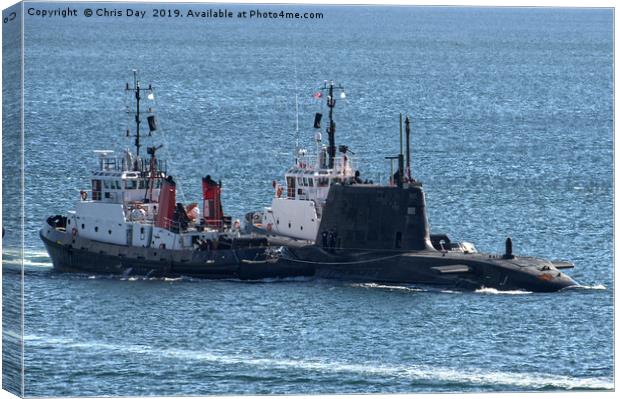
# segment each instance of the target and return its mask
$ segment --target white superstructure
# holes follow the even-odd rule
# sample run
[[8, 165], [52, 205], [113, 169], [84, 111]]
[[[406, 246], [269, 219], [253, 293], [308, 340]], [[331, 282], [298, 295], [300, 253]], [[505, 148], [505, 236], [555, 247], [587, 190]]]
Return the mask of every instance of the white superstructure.
[[305, 149], [297, 149], [295, 155], [295, 164], [285, 172], [285, 186], [273, 182], [275, 194], [270, 207], [265, 208], [262, 212], [255, 214], [253, 222], [255, 226], [270, 233], [305, 240], [315, 240], [320, 223], [323, 208], [331, 185], [351, 182], [359, 180], [359, 175], [355, 170], [348, 147], [340, 146], [336, 155], [335, 134], [335, 123], [333, 119], [333, 111], [336, 101], [334, 95], [334, 89], [341, 91], [340, 98], [344, 98], [344, 89], [340, 86], [335, 87], [333, 82], [325, 82], [324, 86], [313, 96], [318, 99], [325, 95], [329, 109], [329, 124], [326, 130], [329, 140], [327, 145], [322, 143], [322, 136], [319, 129], [322, 114], [317, 113], [315, 117], [314, 126], [317, 130], [314, 137], [316, 145], [316, 156], [309, 156]]
[[333, 168], [329, 168], [326, 162], [327, 156], [327, 150], [324, 145], [320, 150], [320, 156], [313, 160], [306, 156], [304, 151], [299, 151], [295, 165], [285, 173], [285, 187], [275, 183], [275, 194], [270, 207], [263, 209], [261, 223], [264, 229], [273, 233], [290, 237], [308, 240], [315, 240], [323, 209], [330, 185], [343, 183], [347, 180], [355, 179], [355, 173], [351, 159], [347, 153], [341, 153], [336, 160]]
[[[114, 159], [112, 151], [98, 151], [100, 168], [91, 174], [91, 190], [80, 191], [80, 199], [74, 210], [67, 213], [66, 229], [74, 235], [101, 242], [127, 246], [179, 249], [193, 248], [205, 241], [217, 239], [220, 229], [211, 227], [201, 218], [196, 203], [183, 208], [188, 218], [164, 218], [164, 227], [158, 227], [156, 222], [159, 211], [160, 188], [166, 176], [163, 161], [153, 160], [158, 167], [150, 170], [152, 162], [144, 162], [126, 150], [125, 155]], [[138, 162], [125, 162], [132, 159]]]
[[[116, 156], [112, 150], [95, 150], [98, 167], [91, 175], [91, 189], [80, 191], [80, 199], [74, 210], [67, 213], [66, 222], [60, 221], [59, 226], [74, 236], [105, 243], [127, 246], [175, 249], [212, 249], [220, 236], [238, 236], [238, 224], [231, 225], [224, 217], [220, 201], [221, 185], [208, 177], [202, 178], [203, 193], [201, 213], [198, 203], [184, 205], [176, 202], [176, 185], [166, 171], [166, 163], [155, 156], [159, 147], [147, 147], [147, 158], [140, 157], [140, 101], [142, 93], [146, 92], [148, 99], [154, 99], [152, 87], [142, 88], [134, 70], [134, 86], [127, 85], [126, 90], [135, 96], [135, 115], [136, 129], [133, 136], [127, 130], [127, 137], [135, 137], [135, 154], [128, 149], [120, 156]], [[156, 130], [156, 126], [152, 108], [147, 108], [149, 134]]]

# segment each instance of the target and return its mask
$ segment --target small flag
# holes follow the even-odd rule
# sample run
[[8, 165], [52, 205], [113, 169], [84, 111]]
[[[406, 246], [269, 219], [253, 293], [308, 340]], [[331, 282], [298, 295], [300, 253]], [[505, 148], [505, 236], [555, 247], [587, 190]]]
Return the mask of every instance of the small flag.
[[313, 97], [315, 99], [320, 99], [322, 97], [322, 93], [320, 91], [315, 93], [314, 92]]

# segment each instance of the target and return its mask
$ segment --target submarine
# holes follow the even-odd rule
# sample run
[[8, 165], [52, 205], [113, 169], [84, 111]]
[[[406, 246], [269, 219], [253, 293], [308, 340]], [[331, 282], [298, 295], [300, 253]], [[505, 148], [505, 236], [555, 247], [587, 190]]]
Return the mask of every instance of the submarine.
[[333, 115], [336, 102], [336, 91], [340, 91], [340, 98], [345, 98], [344, 87], [326, 81], [314, 96], [317, 100], [325, 97], [328, 110], [327, 145], [322, 143], [321, 125], [322, 113], [316, 113], [314, 119], [315, 138], [317, 153], [313, 158], [305, 149], [296, 148], [294, 165], [285, 172], [285, 186], [273, 181], [274, 195], [270, 206], [259, 211], [246, 214], [246, 226], [248, 230], [263, 234], [271, 246], [280, 246], [278, 263], [304, 268], [316, 277], [391, 284], [419, 284], [469, 290], [492, 288], [502, 291], [522, 290], [534, 292], [552, 292], [579, 285], [562, 270], [575, 267], [570, 261], [553, 261], [536, 257], [515, 255], [511, 238], [505, 238], [505, 251], [501, 255], [478, 252], [473, 244], [466, 242], [453, 242], [444, 234], [431, 234], [426, 212], [426, 201], [422, 183], [411, 176], [410, 159], [410, 118], [405, 119], [406, 151], [403, 151], [402, 114], [400, 128], [401, 149], [399, 155], [385, 158], [398, 162], [396, 172], [392, 168], [389, 181], [383, 185], [361, 179], [359, 171], [354, 167], [353, 153], [347, 145], [336, 146], [335, 138], [336, 126]]

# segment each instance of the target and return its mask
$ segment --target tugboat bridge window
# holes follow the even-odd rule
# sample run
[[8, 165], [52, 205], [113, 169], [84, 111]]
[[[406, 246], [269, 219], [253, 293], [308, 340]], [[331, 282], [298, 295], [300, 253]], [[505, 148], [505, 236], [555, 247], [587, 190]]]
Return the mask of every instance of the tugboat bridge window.
[[137, 181], [135, 180], [126, 180], [126, 189], [136, 189], [137, 187]]
[[95, 200], [101, 200], [101, 180], [92, 180], [92, 199]]
[[286, 177], [287, 183], [287, 194], [289, 198], [295, 198], [295, 178], [293, 177]]

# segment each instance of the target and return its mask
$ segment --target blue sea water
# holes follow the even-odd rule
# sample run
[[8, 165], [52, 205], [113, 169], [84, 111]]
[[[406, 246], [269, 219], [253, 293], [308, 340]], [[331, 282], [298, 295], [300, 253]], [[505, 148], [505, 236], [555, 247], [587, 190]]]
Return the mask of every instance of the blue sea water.
[[[81, 16], [72, 18], [25, 17], [25, 155], [24, 393], [32, 396], [270, 394], [597, 390], [613, 389], [613, 72], [612, 9], [288, 6], [221, 5], [234, 12], [255, 9], [324, 13], [322, 20], [153, 18], [150, 5], [73, 5]], [[585, 287], [553, 294], [443, 291], [413, 286], [391, 286], [312, 279], [269, 280], [254, 282], [132, 278], [55, 274], [37, 233], [46, 217], [72, 209], [96, 164], [92, 150], [126, 148], [133, 144], [123, 134], [131, 122], [124, 112], [128, 100], [123, 91], [134, 67], [140, 70], [142, 82], [154, 84], [159, 131], [147, 143], [159, 143], [187, 203], [200, 199], [200, 177], [209, 174], [223, 180], [225, 212], [237, 217], [270, 203], [272, 179], [280, 179], [291, 161], [296, 136], [296, 94], [299, 99], [299, 142], [312, 147], [312, 118], [319, 106], [311, 94], [328, 78], [346, 86], [347, 98], [336, 105], [337, 143], [350, 145], [363, 176], [379, 181], [386, 179], [390, 167], [383, 157], [398, 153], [398, 113], [409, 113], [413, 119], [413, 174], [424, 182], [431, 230], [474, 242], [480, 251], [501, 253], [505, 237], [512, 236], [516, 253], [573, 261], [577, 267], [568, 273]], [[16, 223], [5, 217], [4, 226], [9, 232], [3, 242], [3, 302], [6, 310], [16, 303], [21, 279]], [[144, 9], [147, 17], [83, 17], [84, 8]], [[18, 198], [13, 186], [5, 185], [3, 214], [14, 212], [6, 198]], [[156, 7], [185, 11], [220, 7], [196, 4]], [[4, 324], [4, 342], [18, 339], [19, 329]], [[25, 9], [67, 7], [64, 3], [42, 5], [26, 2]], [[3, 152], [16, 149], [5, 138]]]

